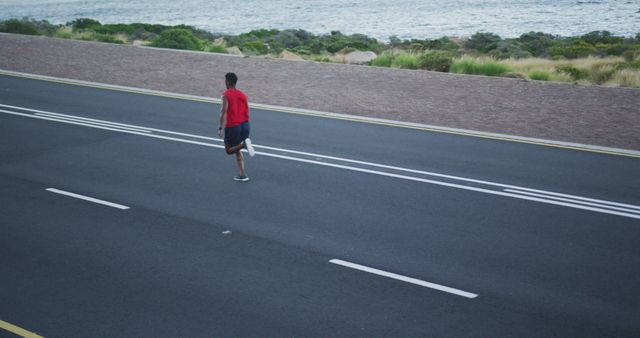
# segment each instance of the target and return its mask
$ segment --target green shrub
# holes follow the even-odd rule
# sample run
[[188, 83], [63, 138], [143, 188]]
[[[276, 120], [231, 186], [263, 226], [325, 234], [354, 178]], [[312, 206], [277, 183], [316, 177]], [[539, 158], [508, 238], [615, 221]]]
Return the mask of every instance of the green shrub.
[[592, 45], [601, 44], [616, 44], [621, 43], [624, 39], [623, 37], [619, 37], [613, 36], [610, 32], [606, 31], [593, 31], [580, 37], [584, 41]]
[[225, 36], [228, 46], [237, 46], [251, 49], [251, 52], [261, 54], [266, 53], [259, 43], [254, 42], [260, 41], [267, 46], [267, 52], [278, 53], [285, 49], [291, 50], [302, 46], [314, 54], [319, 54], [323, 51], [327, 50], [327, 43], [328, 39], [324, 37], [317, 37], [310, 33], [303, 30], [298, 30], [290, 29], [281, 31], [275, 30], [256, 30], [241, 34], [237, 36]]
[[118, 34], [132, 35], [139, 28], [139, 24], [106, 24], [98, 26], [92, 26], [87, 28], [101, 34], [109, 34], [113, 35]]
[[0, 24], [0, 32], [19, 34], [32, 35], [39, 35], [38, 30], [26, 19], [21, 20], [13, 19], [5, 21]]
[[394, 57], [393, 53], [387, 52], [386, 52], [377, 56], [371, 63], [371, 65], [381, 67], [391, 67]]
[[410, 52], [414, 53], [416, 52], [420, 52], [424, 50], [425, 48], [423, 44], [419, 43], [411, 43], [409, 46], [409, 48]]
[[460, 48], [460, 46], [447, 37], [442, 37], [442, 38], [431, 40], [426, 40], [422, 43], [425, 49], [436, 50], [441, 50], [446, 51], [457, 52]]
[[88, 18], [79, 18], [65, 24], [68, 26], [71, 26], [74, 32], [75, 31], [84, 29], [93, 28], [91, 27], [101, 26], [100, 22], [96, 20]]
[[393, 59], [391, 65], [391, 67], [406, 69], [417, 69], [418, 67], [418, 61], [416, 56], [411, 54], [397, 54]]
[[151, 46], [165, 48], [181, 49], [192, 50], [202, 50], [202, 43], [191, 31], [184, 29], [169, 29], [164, 31], [159, 35], [152, 40]]
[[389, 36], [389, 43], [391, 47], [398, 47], [402, 45], [403, 43], [403, 41], [395, 35], [391, 35], [393, 36]]
[[516, 59], [533, 57], [529, 51], [525, 49], [524, 45], [516, 39], [506, 39], [498, 42], [496, 48], [490, 51], [488, 55], [496, 59], [503, 59], [514, 58]]
[[102, 24], [96, 20], [85, 18], [77, 19], [67, 24], [72, 26], [74, 32], [79, 31], [92, 31], [96, 33], [108, 35], [115, 35], [120, 34], [127, 35], [132, 40], [142, 39], [143, 40], [152, 40], [158, 35], [168, 30], [173, 30], [178, 29], [188, 31], [200, 40], [211, 40], [215, 39], [215, 35], [207, 31], [184, 25], [170, 26], [155, 24], [136, 23], [122, 24]]
[[[345, 35], [338, 31], [333, 31], [329, 34], [318, 36], [303, 30], [299, 30], [290, 29], [281, 31], [277, 30], [266, 30], [255, 30], [235, 36], [225, 36], [228, 45], [249, 49], [254, 53], [263, 54], [267, 52], [278, 53], [284, 49], [293, 50], [297, 48], [302, 48], [304, 54], [307, 50], [312, 54], [320, 54], [326, 51], [333, 53], [339, 52], [345, 48], [351, 48], [359, 50], [370, 50], [378, 53], [388, 48], [387, 46], [379, 42], [375, 39], [362, 34]], [[255, 41], [260, 41], [267, 47], [266, 51]]]
[[627, 45], [619, 43], [613, 44], [604, 44], [600, 43], [595, 45], [597, 52], [597, 54], [602, 57], [607, 56], [623, 56], [624, 52], [633, 48], [633, 45]]
[[612, 78], [616, 71], [611, 65], [606, 64], [595, 64], [591, 67], [591, 71], [589, 75], [589, 79], [596, 84], [603, 84], [608, 81]]
[[580, 39], [578, 39], [569, 44], [569, 45], [553, 47], [551, 50], [551, 54], [554, 56], [560, 55], [568, 59], [582, 58], [587, 56], [596, 54], [596, 48], [592, 45]]
[[325, 56], [320, 56], [322, 57], [318, 57], [314, 59], [314, 61], [319, 62], [329, 63], [334, 62], [331, 59]]
[[315, 37], [308, 43], [308, 47], [313, 54], [319, 54], [324, 50], [326, 50], [320, 38], [319, 37]]
[[261, 55], [267, 54], [269, 52], [269, 48], [268, 47], [264, 42], [260, 40], [255, 40], [257, 41], [252, 41], [243, 43], [240, 47], [243, 51], [250, 53]]
[[586, 78], [588, 76], [588, 72], [586, 70], [567, 65], [562, 65], [564, 66], [557, 66], [555, 71], [558, 73], [563, 73], [568, 75], [575, 81], [581, 80]]
[[622, 55], [626, 62], [631, 62], [635, 60], [635, 59], [638, 55], [639, 54], [638, 51], [632, 50], [626, 50]]
[[493, 61], [489, 61], [480, 63], [470, 58], [460, 58], [462, 59], [455, 60], [452, 65], [450, 71], [454, 73], [469, 74], [483, 75], [492, 76], [497, 76], [507, 72], [512, 72], [511, 68], [503, 64]]
[[449, 72], [452, 62], [454, 56], [452, 52], [446, 51], [433, 51], [422, 54], [418, 58], [418, 62], [419, 68], [429, 70], [443, 72]]
[[59, 38], [67, 39], [71, 39], [73, 38], [73, 34], [70, 32], [62, 30], [58, 31], [52, 36]]
[[175, 28], [175, 27], [168, 26], [157, 24], [141, 24], [141, 27], [148, 31], [156, 34], [160, 34], [164, 31], [168, 29]]
[[555, 37], [552, 35], [540, 32], [530, 32], [521, 35], [517, 40], [522, 43], [522, 47], [534, 56], [539, 57], [545, 57], [549, 56], [549, 50], [555, 43]]
[[51, 24], [46, 20], [37, 20], [26, 18], [20, 20], [16, 19], [11, 19], [4, 21], [0, 21], [0, 32], [19, 34], [32, 35], [42, 35], [53, 36], [61, 26]]
[[528, 75], [531, 80], [548, 81], [552, 80], [551, 79], [551, 75], [549, 73], [541, 71], [531, 71]]
[[498, 43], [502, 40], [500, 36], [492, 33], [485, 33], [477, 32], [469, 38], [469, 40], [465, 43], [465, 47], [470, 49], [474, 49], [484, 53], [486, 53], [498, 47]]
[[[268, 43], [273, 47], [280, 49], [291, 49], [302, 46], [307, 45], [314, 35], [303, 30], [296, 30], [290, 29], [288, 30], [280, 31], [269, 39], [265, 40]], [[276, 50], [277, 53], [280, 50]]]
[[293, 52], [300, 55], [311, 55], [312, 53], [309, 47], [303, 46], [298, 46], [290, 50]]
[[101, 42], [110, 43], [122, 44], [125, 43], [121, 40], [115, 37], [114, 35], [96, 33], [92, 35], [93, 40]]
[[375, 39], [362, 34], [345, 35], [338, 31], [332, 31], [330, 35], [325, 35], [321, 37], [326, 47], [327, 51], [334, 53], [339, 51], [346, 47], [350, 47], [359, 50], [369, 50], [378, 53], [387, 47], [381, 44]]
[[191, 26], [181, 25], [180, 25], [172, 27], [174, 28], [190, 30], [195, 36], [202, 40], [209, 40], [213, 41], [214, 40], [219, 36], [212, 33], [208, 31]]
[[157, 36], [157, 34], [148, 31], [144, 28], [143, 27], [139, 27], [129, 36], [130, 40], [143, 40], [147, 41], [151, 40]]
[[276, 29], [266, 30], [268, 29], [261, 29], [257, 30], [253, 30], [247, 33], [244, 33], [239, 36], [245, 35], [248, 36], [253, 36], [259, 39], [265, 39], [265, 38], [277, 35], [280, 31]]
[[226, 48], [222, 45], [213, 43], [209, 43], [204, 47], [204, 51], [215, 53], [221, 53], [226, 54], [227, 52]]
[[632, 68], [632, 66], [631, 62], [614, 62], [612, 65], [612, 66], [616, 71], [619, 70], [628, 69]]
[[21, 22], [33, 28], [37, 31], [39, 35], [43, 35], [52, 36], [57, 32], [61, 25], [56, 25], [52, 24], [46, 20], [38, 20], [25, 18], [21, 20]]

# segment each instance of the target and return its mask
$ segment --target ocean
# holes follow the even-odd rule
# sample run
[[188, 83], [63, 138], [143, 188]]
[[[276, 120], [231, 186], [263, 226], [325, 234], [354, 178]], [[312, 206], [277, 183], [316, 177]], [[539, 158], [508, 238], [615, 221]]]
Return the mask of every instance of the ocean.
[[587, 1], [565, 0], [484, 0], [433, 0], [429, 1], [411, 0], [382, 1], [378, 0], [326, 0], [312, 1], [290, 0], [252, 0], [232, 1], [202, 0], [109, 0], [0, 0], [0, 19], [29, 17], [36, 19], [45, 19], [57, 24], [83, 17], [96, 19], [103, 23], [123, 23], [140, 22], [172, 25], [181, 24], [192, 25], [215, 33], [237, 34], [260, 28], [289, 29], [304, 29], [316, 34], [322, 34], [337, 30], [347, 34], [362, 33], [385, 41], [392, 34], [404, 39], [415, 38], [436, 38], [444, 36], [469, 36], [478, 31], [495, 33], [503, 37], [516, 37], [525, 32], [536, 31], [566, 36], [580, 35], [595, 30], [607, 30], [617, 35], [634, 36], [640, 32], [640, 0], [609, 0]]

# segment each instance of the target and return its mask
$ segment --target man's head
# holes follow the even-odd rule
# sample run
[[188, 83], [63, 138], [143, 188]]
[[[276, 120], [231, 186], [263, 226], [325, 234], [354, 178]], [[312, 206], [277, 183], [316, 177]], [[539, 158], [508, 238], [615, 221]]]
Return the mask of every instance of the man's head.
[[225, 75], [225, 81], [227, 88], [231, 88], [235, 87], [238, 79], [235, 73], [230, 72], [226, 74]]

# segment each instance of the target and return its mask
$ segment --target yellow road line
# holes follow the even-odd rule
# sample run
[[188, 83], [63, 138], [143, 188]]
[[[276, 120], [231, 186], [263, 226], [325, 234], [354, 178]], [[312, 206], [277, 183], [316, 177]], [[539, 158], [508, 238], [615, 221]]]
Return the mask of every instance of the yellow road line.
[[[316, 113], [309, 111], [270, 107], [268, 105], [256, 104], [251, 105], [263, 110], [318, 117], [388, 126], [433, 132], [496, 140], [521, 143], [563, 149], [596, 153], [635, 158], [640, 158], [640, 155], [601, 149], [585, 148], [577, 146], [565, 145], [532, 140], [514, 138], [490, 135], [484, 135], [480, 133], [441, 129], [408, 125], [397, 123], [371, 120], [364, 117], [350, 116], [338, 114], [326, 114]], [[175, 94], [142, 89], [138, 90], [134, 88], [127, 88], [117, 85], [102, 85], [98, 83], [88, 83], [88, 81], [58, 78], [14, 72], [6, 72], [0, 69], [0, 74], [8, 76], [27, 78], [36, 80], [109, 90], [177, 99], [191, 101], [210, 103], [220, 103], [221, 100], [213, 98], [200, 98], [187, 94]]]
[[44, 338], [41, 336], [23, 329], [7, 322], [0, 320], [0, 328], [15, 334], [22, 337], [29, 338]]

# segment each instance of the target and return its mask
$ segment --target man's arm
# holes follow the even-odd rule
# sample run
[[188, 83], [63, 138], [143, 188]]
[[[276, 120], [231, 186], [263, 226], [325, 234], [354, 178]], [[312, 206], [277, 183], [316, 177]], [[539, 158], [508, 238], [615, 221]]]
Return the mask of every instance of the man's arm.
[[221, 138], [223, 134], [224, 127], [228, 106], [228, 102], [226, 96], [222, 95], [222, 102], [220, 118], [219, 123], [218, 134]]

